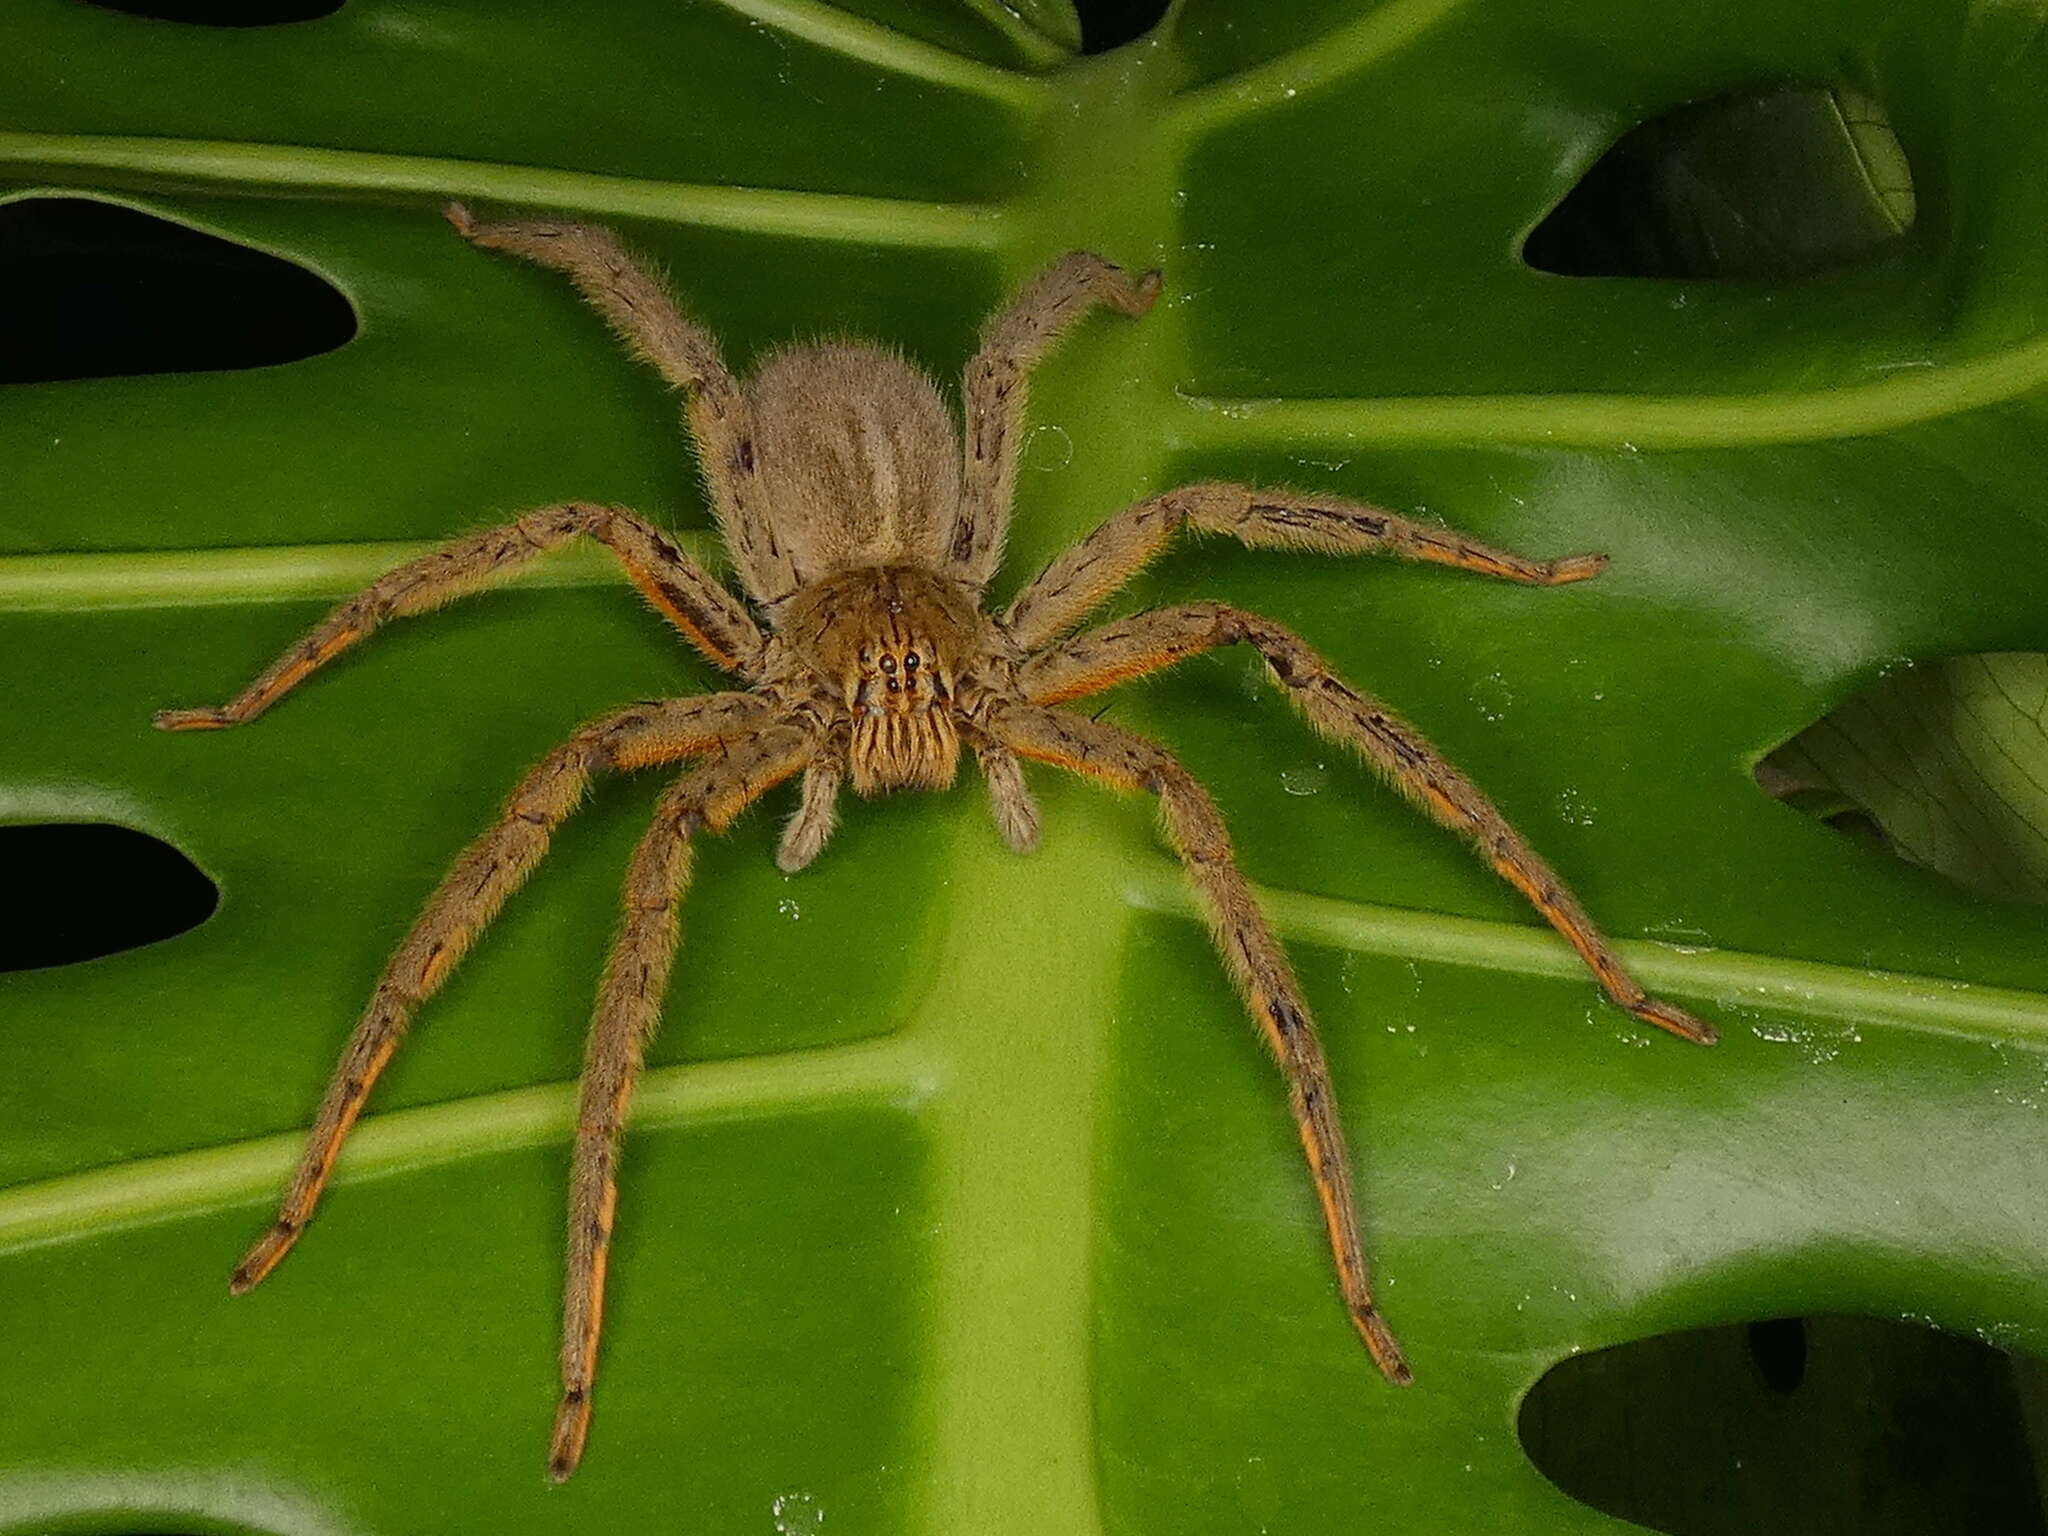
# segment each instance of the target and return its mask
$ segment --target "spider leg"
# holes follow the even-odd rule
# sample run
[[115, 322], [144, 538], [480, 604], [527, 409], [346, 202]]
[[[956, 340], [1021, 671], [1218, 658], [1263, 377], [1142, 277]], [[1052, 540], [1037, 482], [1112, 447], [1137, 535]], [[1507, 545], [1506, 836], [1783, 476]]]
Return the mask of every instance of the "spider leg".
[[1181, 487], [1130, 505], [1054, 560], [1012, 603], [1004, 620], [1023, 649], [1035, 650], [1078, 622], [1137, 574], [1181, 527], [1229, 535], [1248, 545], [1336, 554], [1381, 553], [1457, 567], [1528, 585], [1560, 585], [1596, 576], [1608, 563], [1605, 554], [1582, 554], [1539, 562], [1471, 539], [1449, 529], [1404, 518], [1383, 509], [1337, 497], [1214, 483]]
[[775, 858], [779, 868], [791, 874], [805, 867], [819, 855], [835, 828], [838, 795], [845, 775], [842, 762], [821, 752], [804, 770], [799, 806], [787, 824]]
[[624, 886], [622, 925], [599, 989], [581, 1083], [570, 1197], [561, 1365], [563, 1390], [553, 1432], [548, 1470], [556, 1482], [566, 1481], [579, 1463], [588, 1431], [609, 1247], [616, 1205], [619, 1141], [644, 1049], [657, 1027], [678, 938], [678, 911], [690, 878], [690, 840], [699, 827], [721, 832], [753, 799], [802, 769], [816, 746], [813, 736], [792, 726], [773, 726], [730, 744], [725, 756], [685, 776], [667, 792], [633, 857]]
[[1224, 821], [1206, 790], [1164, 748], [1119, 727], [1048, 709], [1021, 705], [996, 714], [989, 729], [1018, 753], [1129, 789], [1148, 789], [1159, 797], [1166, 832], [1186, 871], [1237, 989], [1267, 1040], [1287, 1080], [1290, 1105], [1318, 1195], [1347, 1312], [1380, 1371], [1392, 1382], [1406, 1386], [1413, 1378], [1399, 1346], [1375, 1304], [1357, 1223], [1349, 1160], [1326, 1062], [1291, 966], [1260, 912], [1236, 863]]
[[980, 348], [968, 364], [963, 382], [966, 434], [961, 505], [950, 546], [948, 572], [980, 590], [999, 567], [1013, 493], [1018, 431], [1025, 405], [1028, 372], [1065, 329], [1098, 302], [1133, 317], [1142, 316], [1155, 300], [1162, 284], [1156, 269], [1133, 281], [1124, 270], [1089, 252], [1070, 252], [1030, 281], [1010, 306], [994, 315], [985, 327]]
[[478, 246], [503, 251], [567, 274], [588, 302], [599, 311], [627, 345], [677, 389], [736, 399], [738, 391], [714, 336], [684, 315], [664, 284], [605, 227], [540, 218], [480, 222], [460, 201], [446, 204], [443, 213], [460, 234]]
[[710, 331], [685, 315], [662, 281], [607, 228], [562, 221], [529, 219], [479, 222], [465, 205], [452, 201], [443, 210], [452, 225], [473, 244], [513, 254], [567, 274], [584, 298], [603, 316], [630, 349], [688, 397], [687, 414], [716, 521], [738, 567], [760, 591], [785, 591], [795, 583], [787, 552], [777, 548], [757, 510], [753, 413]]
[[990, 795], [991, 805], [999, 831], [1008, 846], [1020, 853], [1031, 852], [1037, 845], [1040, 834], [1040, 812], [1026, 783], [1015, 753], [1001, 742], [983, 735], [974, 741], [974, 749]]
[[592, 722], [547, 756], [517, 787], [498, 822], [472, 844], [442, 882], [388, 964], [330, 1080], [302, 1157], [275, 1221], [234, 1270], [229, 1289], [239, 1296], [258, 1284], [290, 1250], [310, 1219], [345, 1139], [413, 1016], [439, 987], [486, 925], [544, 856], [552, 832], [573, 810], [594, 772], [626, 770], [667, 762], [705, 749], [754, 722], [767, 706], [752, 695], [727, 693], [641, 706]]
[[437, 551], [392, 570], [334, 610], [270, 666], [236, 698], [224, 706], [158, 711], [152, 723], [164, 730], [218, 729], [257, 717], [323, 665], [357, 644], [390, 618], [422, 613], [477, 591], [579, 533], [596, 538], [614, 552], [637, 587], [706, 657], [726, 670], [750, 673], [764, 645], [760, 632], [739, 601], [655, 528], [625, 510], [569, 503], [528, 513], [515, 521], [460, 538]]
[[1080, 697], [1208, 649], [1241, 642], [1257, 648], [1298, 708], [1321, 735], [1359, 751], [1402, 793], [1440, 823], [1460, 833], [1573, 946], [1611, 999], [1638, 1018], [1696, 1043], [1712, 1044], [1718, 1036], [1708, 1023], [1647, 993], [1623, 964], [1567, 886], [1466, 776], [1448, 762], [1421, 734], [1375, 699], [1357, 692], [1333, 675], [1318, 654], [1296, 635], [1269, 619], [1221, 604], [1203, 603], [1148, 612], [1080, 634], [1026, 662], [1018, 686], [1036, 704], [1050, 704]]

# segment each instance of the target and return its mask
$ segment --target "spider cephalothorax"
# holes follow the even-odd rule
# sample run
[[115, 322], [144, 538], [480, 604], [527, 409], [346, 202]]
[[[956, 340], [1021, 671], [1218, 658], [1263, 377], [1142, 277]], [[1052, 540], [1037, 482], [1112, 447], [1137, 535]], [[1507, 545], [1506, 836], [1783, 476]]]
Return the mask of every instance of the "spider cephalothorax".
[[1274, 621], [1214, 602], [1154, 610], [1071, 634], [1184, 526], [1255, 545], [1334, 553], [1391, 553], [1536, 585], [1561, 585], [1598, 574], [1602, 555], [1536, 561], [1342, 498], [1210, 484], [1173, 489], [1127, 507], [1045, 568], [998, 617], [980, 607], [1004, 545], [1028, 367], [1094, 303], [1141, 316], [1160, 287], [1087, 253], [1069, 253], [991, 319], [963, 380], [964, 439], [928, 376], [879, 346], [843, 342], [776, 353], [744, 384], [728, 372], [715, 342], [604, 229], [543, 220], [480, 224], [454, 204], [448, 216], [469, 239], [563, 270], [633, 348], [689, 397], [688, 417], [718, 528], [752, 608], [649, 525], [625, 510], [577, 503], [541, 509], [393, 571], [334, 612], [227, 706], [160, 713], [163, 729], [217, 728], [250, 719], [388, 618], [436, 607], [580, 533], [611, 547], [638, 588], [706, 657], [747, 684], [739, 690], [639, 705], [592, 721], [530, 771], [495, 822], [449, 873], [386, 968], [336, 1070], [279, 1217], [232, 1274], [238, 1294], [270, 1273], [309, 1220], [342, 1143], [410, 1020], [541, 857], [595, 773], [695, 761], [667, 792], [628, 869], [619, 937], [599, 991], [582, 1084], [570, 1202], [560, 1404], [549, 1464], [558, 1481], [576, 1468], [588, 1429], [622, 1128], [644, 1045], [660, 1018], [693, 836], [719, 829], [774, 786], [801, 773], [802, 791], [777, 855], [785, 870], [806, 865], [830, 839], [842, 777], [863, 794], [952, 783], [963, 743], [975, 752], [1004, 838], [1021, 851], [1034, 845], [1039, 821], [1018, 762], [1027, 757], [1153, 794], [1235, 984], [1277, 1059], [1323, 1211], [1347, 1314], [1383, 1374], [1400, 1383], [1411, 1375], [1369, 1286], [1334, 1093], [1304, 998], [1236, 863], [1222, 818], [1206, 791], [1164, 748], [1117, 726], [1055, 707], [1223, 644], [1253, 646], [1316, 731], [1355, 750], [1433, 818], [1457, 831], [1575, 947], [1611, 998], [1639, 1018], [1703, 1044], [1715, 1038], [1707, 1024], [1644, 993], [1559, 879], [1470, 782], [1397, 715], [1338, 679], [1305, 642]]
[[802, 589], [783, 606], [780, 635], [791, 651], [833, 690], [833, 702], [844, 711], [848, 762], [855, 790], [865, 795], [898, 788], [943, 788], [954, 780], [958, 765], [961, 663], [977, 649], [984, 618], [961, 583], [916, 566], [898, 564], [842, 569]]

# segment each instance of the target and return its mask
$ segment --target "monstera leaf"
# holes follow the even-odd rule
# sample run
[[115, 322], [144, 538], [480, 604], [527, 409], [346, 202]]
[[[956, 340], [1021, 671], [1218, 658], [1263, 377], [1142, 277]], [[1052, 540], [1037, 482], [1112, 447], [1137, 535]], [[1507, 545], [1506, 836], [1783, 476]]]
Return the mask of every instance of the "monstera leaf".
[[[0, 394], [0, 820], [122, 823], [181, 849], [220, 886], [219, 912], [177, 939], [0, 983], [0, 1531], [1022, 1533], [1614, 1529], [1543, 1478], [1516, 1443], [1520, 1395], [1573, 1352], [1700, 1324], [1828, 1311], [1915, 1318], [2034, 1351], [2048, 1344], [2048, 963], [2039, 916], [1835, 832], [1763, 793], [1751, 765], [1899, 661], [2043, 649], [2048, 59], [2030, 6], [1467, 0], [1189, 0], [1144, 42], [1086, 60], [1059, 5], [743, 0], [555, 6], [364, 0], [289, 27], [205, 28], [56, 0], [16, 0], [1, 23], [0, 152], [11, 193], [108, 200], [286, 260], [340, 290], [359, 333], [326, 354], [267, 368], [23, 385]], [[1201, 476], [1308, 485], [1422, 513], [1535, 555], [1608, 551], [1599, 581], [1543, 592], [1425, 567], [1186, 547], [1160, 561], [1134, 602], [1214, 594], [1276, 615], [1430, 732], [1554, 861], [1652, 985], [1722, 1025], [1712, 1052], [1650, 1036], [1603, 1002], [1567, 950], [1462, 847], [1305, 730], [1251, 660], [1224, 653], [1119, 695], [1114, 718], [1165, 737], [1214, 786], [1322, 1019], [1386, 1303], [1419, 1373], [1407, 1393], [1379, 1382], [1345, 1323], [1279, 1087], [1139, 803], [1047, 778], [1045, 847], [1024, 859], [1001, 848], [975, 785], [859, 806], [811, 871], [777, 873], [771, 810], [704, 850], [630, 1148], [593, 1442], [574, 1482], [545, 1484], [572, 1079], [624, 858], [659, 785], [606, 784], [419, 1026], [300, 1251], [251, 1297], [230, 1301], [225, 1271], [268, 1215], [330, 1065], [390, 945], [519, 772], [582, 720], [631, 699], [717, 685], [596, 557], [563, 555], [518, 588], [393, 628], [249, 728], [195, 738], [150, 732], [152, 709], [224, 699], [331, 601], [432, 540], [564, 497], [631, 503], [711, 549], [675, 407], [553, 275], [467, 248], [435, 215], [445, 197], [607, 221], [660, 259], [739, 359], [817, 333], [873, 334], [951, 375], [991, 305], [1063, 248], [1165, 269], [1168, 297], [1142, 324], [1092, 318], [1042, 371], [1005, 590], [1130, 498]], [[1521, 243], [1624, 134], [1681, 105], [1790, 86], [1882, 106], [1914, 182], [1910, 228], [1799, 277], [1560, 276], [1523, 261]]]

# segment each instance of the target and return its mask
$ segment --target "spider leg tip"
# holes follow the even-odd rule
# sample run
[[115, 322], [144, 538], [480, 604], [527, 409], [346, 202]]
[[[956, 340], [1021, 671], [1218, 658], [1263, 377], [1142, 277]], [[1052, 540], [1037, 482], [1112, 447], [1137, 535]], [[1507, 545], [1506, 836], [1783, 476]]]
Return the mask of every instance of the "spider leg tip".
[[281, 1218], [251, 1248], [231, 1273], [229, 1284], [230, 1295], [243, 1296], [269, 1275], [295, 1244], [303, 1226], [303, 1222]]
[[548, 1463], [549, 1478], [558, 1486], [566, 1481], [579, 1467], [589, 1426], [590, 1400], [587, 1388], [576, 1388], [566, 1391], [558, 1408]]
[[168, 732], [220, 729], [232, 723], [224, 717], [219, 709], [211, 707], [182, 709], [165, 709], [157, 711], [151, 717], [152, 727]]
[[1651, 998], [1631, 1009], [1640, 1019], [1694, 1043], [1710, 1046], [1718, 1043], [1719, 1033], [1713, 1025], [1674, 1005]]
[[1567, 584], [1596, 577], [1612, 563], [1610, 557], [1604, 553], [1593, 552], [1559, 558], [1551, 562], [1549, 569], [1549, 581], [1551, 585]]
[[1006, 818], [999, 820], [998, 831], [1002, 841], [1012, 851], [1019, 854], [1030, 854], [1036, 850], [1041, 840], [1041, 825], [1034, 816]]
[[459, 200], [452, 199], [443, 204], [441, 211], [445, 219], [461, 234], [466, 238], [472, 236], [476, 227], [476, 221], [471, 211], [466, 204]]
[[1353, 1321], [1371, 1357], [1385, 1379], [1394, 1386], [1411, 1386], [1415, 1378], [1399, 1344], [1378, 1311], [1369, 1306], [1353, 1308]]
[[1672, 1009], [1678, 1022], [1670, 1027], [1683, 1038], [1703, 1046], [1712, 1046], [1719, 1042], [1719, 1033], [1712, 1025], [1680, 1010]]

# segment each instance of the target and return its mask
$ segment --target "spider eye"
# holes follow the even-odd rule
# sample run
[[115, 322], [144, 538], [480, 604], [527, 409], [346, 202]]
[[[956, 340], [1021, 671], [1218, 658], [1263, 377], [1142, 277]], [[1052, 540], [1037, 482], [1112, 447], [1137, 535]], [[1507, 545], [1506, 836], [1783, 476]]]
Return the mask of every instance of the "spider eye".
[[913, 651], [906, 656], [904, 663], [905, 671], [913, 673], [919, 669], [921, 662], [919, 654]]
[[894, 674], [898, 668], [894, 656], [884, 654], [880, 661], [881, 668], [885, 673]]
[[901, 690], [901, 683], [892, 677], [887, 683], [887, 688], [889, 692], [895, 693]]

